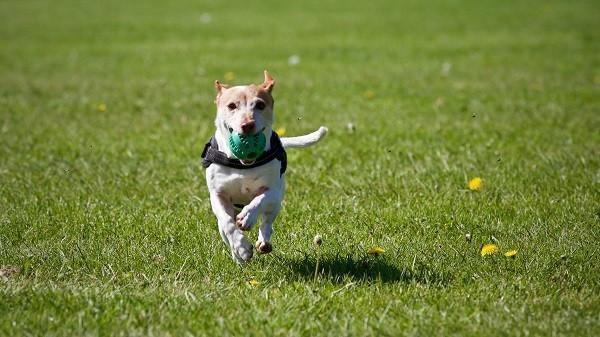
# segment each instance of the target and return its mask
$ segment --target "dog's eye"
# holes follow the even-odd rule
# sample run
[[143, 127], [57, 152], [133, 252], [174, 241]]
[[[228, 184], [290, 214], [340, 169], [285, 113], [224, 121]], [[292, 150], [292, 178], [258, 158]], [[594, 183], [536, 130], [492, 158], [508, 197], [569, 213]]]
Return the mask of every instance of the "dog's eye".
[[238, 106], [234, 103], [229, 103], [227, 106], [229, 110], [235, 110], [237, 107]]
[[255, 104], [255, 108], [259, 110], [263, 110], [266, 106], [264, 102], [262, 101], [257, 101]]

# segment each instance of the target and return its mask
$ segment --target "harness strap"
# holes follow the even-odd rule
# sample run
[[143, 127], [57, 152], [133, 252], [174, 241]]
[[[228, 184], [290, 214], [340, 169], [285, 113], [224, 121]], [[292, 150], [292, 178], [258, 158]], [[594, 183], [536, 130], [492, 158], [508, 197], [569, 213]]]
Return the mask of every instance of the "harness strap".
[[213, 135], [205, 145], [205, 146], [201, 156], [202, 160], [202, 167], [207, 168], [213, 163], [236, 169], [248, 169], [261, 166], [275, 159], [279, 160], [281, 163], [280, 175], [286, 172], [287, 164], [287, 155], [276, 132], [272, 132], [270, 140], [270, 149], [257, 158], [255, 162], [249, 165], [244, 165], [238, 159], [230, 158], [223, 152], [219, 151], [217, 141]]

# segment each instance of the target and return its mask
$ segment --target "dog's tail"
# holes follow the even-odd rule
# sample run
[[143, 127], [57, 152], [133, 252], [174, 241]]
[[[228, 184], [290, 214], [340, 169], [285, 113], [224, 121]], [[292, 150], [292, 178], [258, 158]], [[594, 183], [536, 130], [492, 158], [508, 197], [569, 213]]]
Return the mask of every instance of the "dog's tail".
[[306, 135], [294, 137], [290, 137], [280, 138], [284, 148], [300, 148], [312, 145], [320, 141], [324, 137], [328, 130], [326, 127], [321, 126], [318, 130]]

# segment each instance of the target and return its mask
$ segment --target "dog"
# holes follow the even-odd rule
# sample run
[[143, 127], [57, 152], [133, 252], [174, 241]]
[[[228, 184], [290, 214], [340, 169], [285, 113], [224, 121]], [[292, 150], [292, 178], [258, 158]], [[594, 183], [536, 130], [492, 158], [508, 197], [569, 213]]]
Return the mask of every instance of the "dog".
[[[280, 138], [272, 129], [274, 118], [274, 101], [272, 93], [276, 81], [265, 69], [263, 83], [240, 86], [230, 86], [215, 80], [217, 112], [215, 122], [216, 131], [205, 147], [202, 155], [203, 165], [206, 169], [205, 175], [210, 197], [211, 208], [217, 219], [219, 231], [224, 242], [230, 248], [233, 259], [240, 264], [245, 264], [251, 260], [254, 248], [242, 231], [250, 231], [261, 216], [258, 234], [258, 239], [254, 246], [259, 254], [265, 254], [272, 251], [271, 239], [273, 224], [280, 211], [285, 189], [285, 171], [287, 167], [287, 158], [285, 149], [305, 147], [316, 143], [324, 137], [328, 129], [322, 125], [318, 130], [304, 136]], [[235, 139], [251, 142], [259, 149], [249, 158], [242, 158]]]

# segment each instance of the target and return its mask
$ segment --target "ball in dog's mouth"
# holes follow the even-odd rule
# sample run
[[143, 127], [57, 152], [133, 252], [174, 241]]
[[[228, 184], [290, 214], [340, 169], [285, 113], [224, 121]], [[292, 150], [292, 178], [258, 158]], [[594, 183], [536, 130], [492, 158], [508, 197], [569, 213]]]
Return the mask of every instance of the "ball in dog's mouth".
[[231, 132], [228, 140], [230, 148], [235, 157], [241, 160], [245, 164], [251, 164], [263, 153], [266, 143], [266, 138], [262, 130], [252, 135], [246, 135], [235, 132]]

